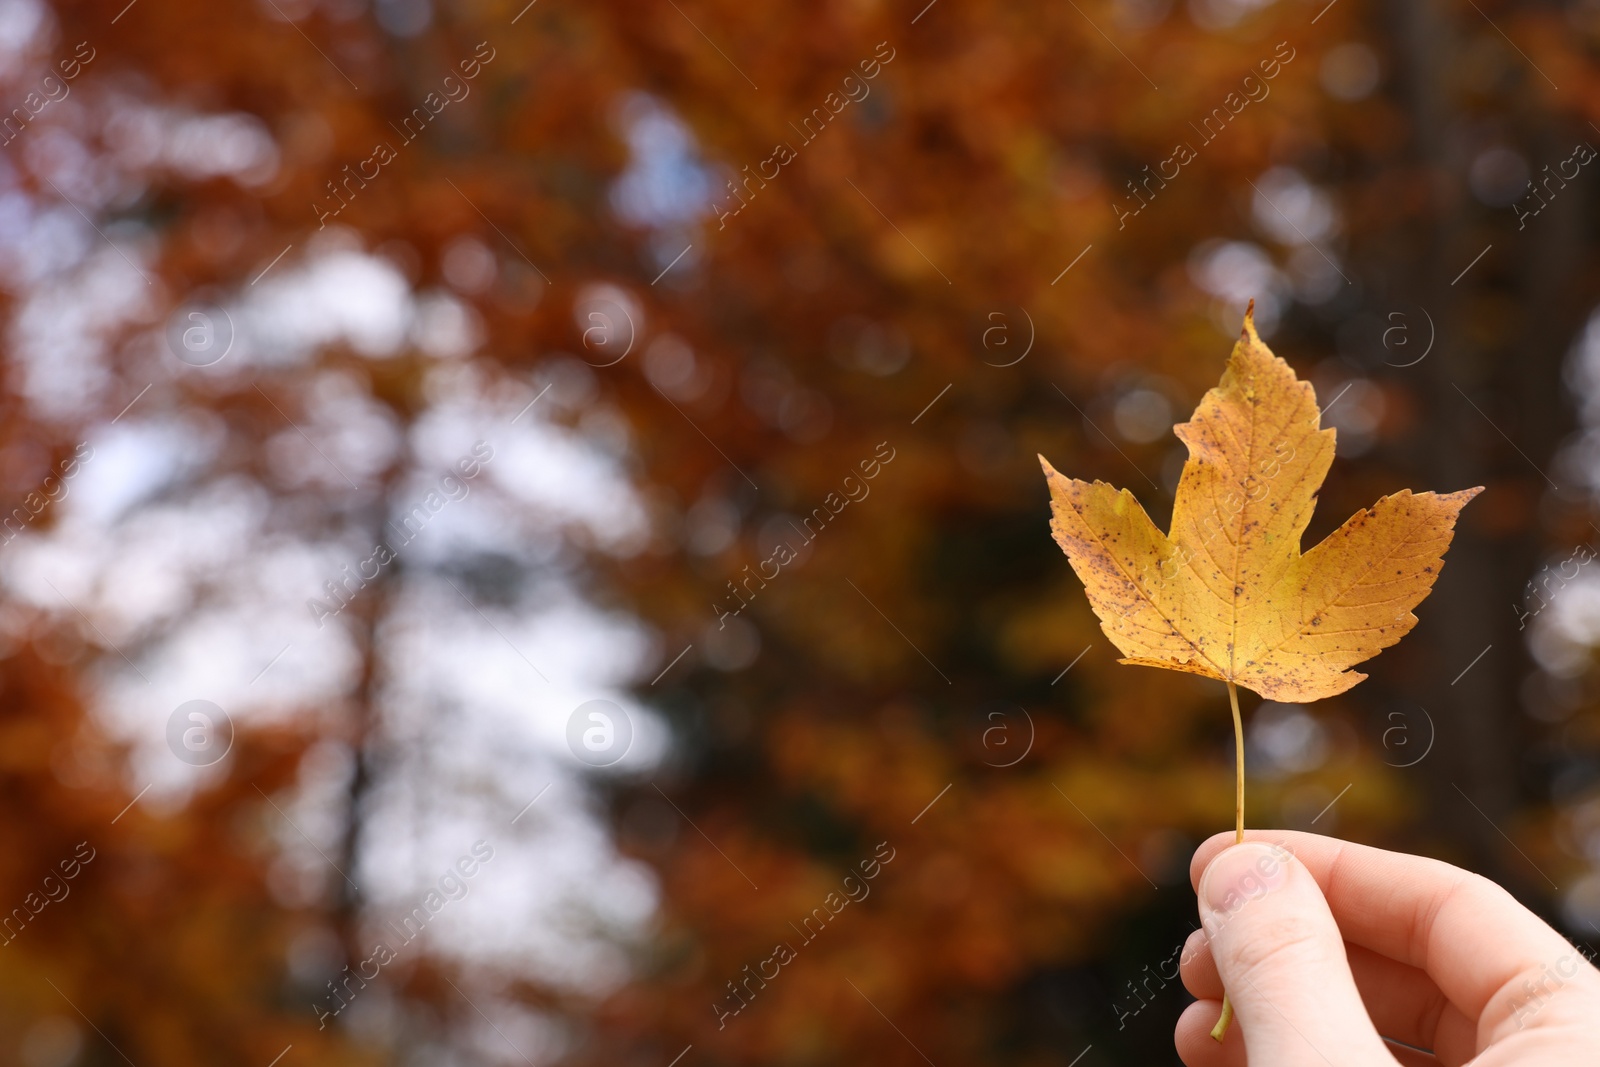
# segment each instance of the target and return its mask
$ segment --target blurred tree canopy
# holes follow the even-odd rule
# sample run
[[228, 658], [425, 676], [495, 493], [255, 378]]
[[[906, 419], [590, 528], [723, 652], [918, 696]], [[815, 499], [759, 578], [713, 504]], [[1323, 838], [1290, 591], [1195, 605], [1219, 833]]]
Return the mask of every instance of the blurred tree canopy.
[[[19, 501], [89, 433], [132, 405], [204, 431], [204, 450], [143, 507], [248, 488], [260, 537], [369, 547], [408, 512], [414, 480], [444, 410], [468, 393], [507, 420], [524, 408], [615, 460], [642, 515], [635, 531], [608, 530], [527, 498], [496, 514], [511, 547], [401, 562], [352, 587], [335, 624], [350, 640], [338, 692], [241, 731], [230, 758], [181, 806], [134, 806], [137, 764], [90, 706], [106, 674], [157, 659], [171, 630], [224, 601], [222, 581], [125, 593], [173, 603], [145, 624], [88, 585], [52, 598], [24, 561], [7, 564], [4, 901], [20, 901], [82, 840], [97, 850], [63, 905], [0, 957], [0, 1013], [33, 1043], [0, 1059], [62, 1065], [83, 1023], [81, 1063], [293, 1063], [449, 1062], [691, 1063], [1071, 1064], [1172, 1062], [1171, 1025], [1187, 998], [1163, 967], [1193, 925], [1186, 861], [1198, 840], [1231, 826], [1232, 735], [1221, 685], [1118, 665], [1049, 533], [1039, 453], [1065, 472], [1130, 486], [1163, 524], [1183, 452], [1169, 431], [1217, 377], [1247, 298], [1273, 347], [1315, 383], [1340, 449], [1308, 536], [1314, 541], [1381, 493], [1484, 485], [1415, 630], [1353, 692], [1310, 708], [1252, 707], [1247, 820], [1430, 852], [1491, 874], [1581, 938], [1600, 916], [1596, 709], [1584, 643], [1532, 608], [1528, 580], [1591, 536], [1585, 347], [1596, 276], [1592, 176], [1574, 146], [1600, 138], [1594, 5], [1119, 0], [1059, 5], [857, 0], [766, 9], [724, 0], [635, 4], [275, 0], [223, 6], [61, 3], [3, 82], [13, 111], [1, 195], [47, 206], [61, 226], [24, 228], [16, 199], [0, 205], [9, 358], [0, 478]], [[347, 874], [301, 896], [272, 889], [283, 811], [329, 738], [354, 754], [315, 847], [335, 870], [357, 872], [384, 796], [427, 802], [428, 724], [454, 712], [405, 695], [408, 612], [491, 608], [542, 595], [554, 558], [571, 561], [584, 599], [647, 625], [653, 650], [632, 683], [672, 736], [655, 768], [594, 777], [619, 849], [652, 872], [660, 907], [610, 985], [500, 977], [443, 953], [382, 979], [402, 1007], [377, 1022], [317, 1025], [325, 973], [292, 966], [296, 931], [333, 929], [339, 966], [367, 956], [373, 902]], [[243, 309], [289, 265], [355, 250], [383, 259], [434, 318], [386, 343], [337, 270], [317, 275], [319, 306], [356, 324], [302, 336], [296, 359], [260, 340], [273, 306], [237, 320], [249, 372], [193, 373], [167, 347], [169, 315], [198, 300]], [[106, 273], [50, 274], [47, 237], [83, 220]], [[95, 322], [62, 322], [50, 286], [104, 291]], [[217, 521], [163, 532], [177, 555], [244, 533]], [[527, 679], [525, 714], [559, 735], [572, 709]], [[338, 566], [252, 578], [315, 598]], [[542, 1021], [537, 1043], [500, 1032], [514, 1008]], [[580, 468], [556, 495], [597, 491]], [[85, 334], [108, 354], [86, 370]]]

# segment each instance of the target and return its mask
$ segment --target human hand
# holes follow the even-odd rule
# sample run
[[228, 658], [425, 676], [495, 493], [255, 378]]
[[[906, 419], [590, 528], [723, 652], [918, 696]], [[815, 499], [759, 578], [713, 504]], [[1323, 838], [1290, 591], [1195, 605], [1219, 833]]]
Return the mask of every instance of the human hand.
[[[1218, 834], [1199, 847], [1191, 864], [1202, 924], [1186, 944], [1179, 966], [1184, 986], [1200, 1000], [1187, 1008], [1176, 1026], [1176, 1048], [1187, 1067], [1391, 1067], [1401, 1065], [1578, 1067], [1600, 1063], [1600, 974], [1578, 949], [1493, 882], [1445, 863], [1293, 831], [1254, 831], [1237, 847], [1231, 834]], [[1220, 1044], [1210, 1037], [1225, 988], [1235, 1011], [1235, 1023]]]

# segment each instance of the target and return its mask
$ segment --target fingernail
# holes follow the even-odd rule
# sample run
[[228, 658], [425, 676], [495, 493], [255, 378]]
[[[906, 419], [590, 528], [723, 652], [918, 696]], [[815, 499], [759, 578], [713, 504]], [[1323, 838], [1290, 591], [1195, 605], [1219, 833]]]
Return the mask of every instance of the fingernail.
[[1285, 882], [1291, 856], [1287, 851], [1276, 846], [1258, 842], [1251, 842], [1230, 847], [1220, 854], [1205, 870], [1200, 883], [1198, 896], [1211, 911], [1230, 913], [1249, 900], [1258, 898]]

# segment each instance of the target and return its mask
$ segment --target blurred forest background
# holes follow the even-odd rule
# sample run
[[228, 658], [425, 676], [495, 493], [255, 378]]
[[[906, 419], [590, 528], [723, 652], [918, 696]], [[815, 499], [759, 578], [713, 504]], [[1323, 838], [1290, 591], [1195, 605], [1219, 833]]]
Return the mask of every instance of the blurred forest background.
[[73, 1064], [1006, 1065], [1169, 1063], [1182, 986], [1161, 975], [1194, 922], [1185, 864], [1196, 842], [1231, 825], [1232, 732], [1223, 687], [1188, 675], [1118, 666], [1048, 528], [1040, 452], [1064, 472], [1130, 487], [1163, 526], [1184, 453], [1169, 431], [1217, 379], [1250, 297], [1267, 340], [1313, 383], [1340, 440], [1310, 540], [1386, 492], [1482, 485], [1416, 629], [1344, 697], [1305, 707], [1247, 704], [1250, 825], [1303, 828], [1440, 856], [1496, 877], [1576, 940], [1600, 940], [1600, 570], [1599, 298], [1600, 3], [1372, 0], [837, 0], [775, 7], [721, 0], [0, 1], [0, 296], [6, 368], [0, 425], [0, 913], [0, 1064]]

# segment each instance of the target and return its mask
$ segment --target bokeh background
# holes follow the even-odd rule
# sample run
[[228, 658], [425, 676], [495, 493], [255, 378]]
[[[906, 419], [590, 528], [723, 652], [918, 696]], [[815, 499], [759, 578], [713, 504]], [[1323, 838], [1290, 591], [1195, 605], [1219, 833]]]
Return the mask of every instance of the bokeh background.
[[1306, 707], [1247, 703], [1249, 824], [1314, 830], [1447, 858], [1497, 878], [1581, 944], [1600, 940], [1600, 569], [1600, 319], [1596, 230], [1600, 4], [1479, 0], [1065, 0], [838, 0], [774, 6], [719, 0], [0, 1], [0, 505], [0, 1064], [68, 1064], [1007, 1065], [1166, 1064], [1184, 995], [1170, 962], [1195, 921], [1185, 865], [1196, 842], [1232, 825], [1232, 738], [1224, 687], [1188, 675], [1118, 666], [1048, 528], [1039, 452], [1065, 472], [1130, 487], [1163, 526], [1184, 453], [1169, 431], [1218, 377], [1249, 298], [1267, 340], [1316, 386], [1339, 448], [1309, 539], [1388, 491], [1482, 486], [1415, 630], [1342, 697]]

